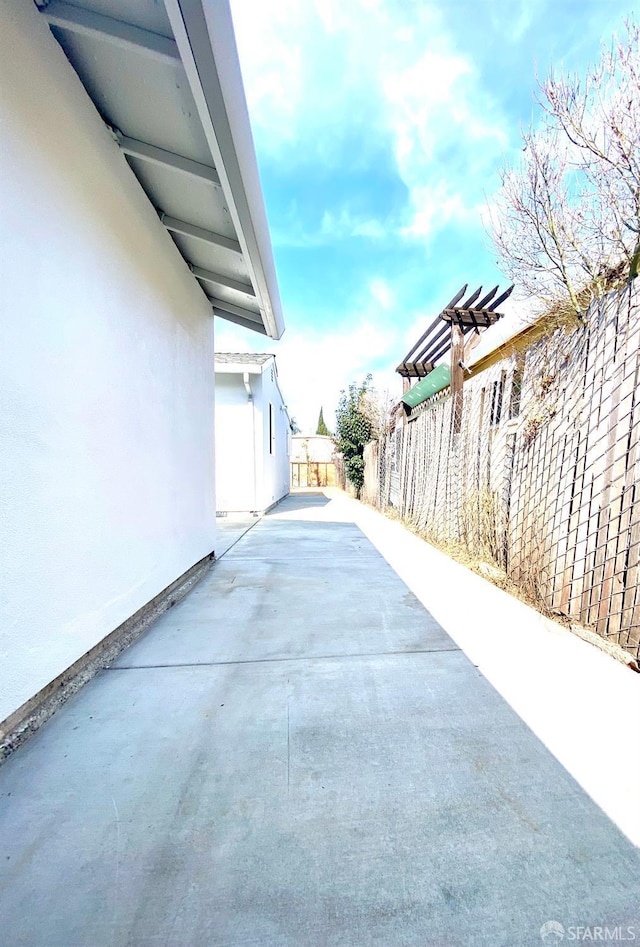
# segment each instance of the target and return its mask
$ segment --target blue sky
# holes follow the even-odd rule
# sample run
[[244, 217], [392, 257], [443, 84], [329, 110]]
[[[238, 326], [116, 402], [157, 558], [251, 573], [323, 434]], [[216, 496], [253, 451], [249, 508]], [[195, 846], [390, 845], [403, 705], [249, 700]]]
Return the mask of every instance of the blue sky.
[[279, 343], [217, 320], [217, 349], [223, 351], [275, 351], [281, 384], [290, 411], [304, 430], [314, 430], [321, 404], [330, 428], [340, 389], [371, 371], [377, 388], [399, 398], [402, 383], [392, 370], [421, 331], [464, 282], [489, 288], [501, 280], [483, 225], [486, 206], [497, 187], [499, 166], [518, 160], [521, 127], [537, 120], [536, 75], [544, 78], [552, 64], [581, 72], [635, 7], [626, 0], [289, 0], [260, 4], [256, 0], [230, 0], [287, 328]]

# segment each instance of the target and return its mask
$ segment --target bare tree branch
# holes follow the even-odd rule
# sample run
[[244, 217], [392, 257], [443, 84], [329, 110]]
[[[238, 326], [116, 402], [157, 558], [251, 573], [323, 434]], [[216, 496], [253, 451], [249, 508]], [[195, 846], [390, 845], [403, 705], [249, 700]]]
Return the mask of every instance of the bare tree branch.
[[490, 230], [504, 273], [547, 306], [568, 301], [571, 310], [578, 316], [592, 299], [609, 289], [613, 281], [631, 272], [637, 259], [640, 212], [640, 29], [634, 21], [627, 21], [625, 35], [604, 49], [599, 62], [582, 77], [570, 74], [553, 73], [540, 85], [545, 118], [539, 129], [523, 132], [523, 156], [517, 168], [503, 171], [498, 201], [491, 215]]

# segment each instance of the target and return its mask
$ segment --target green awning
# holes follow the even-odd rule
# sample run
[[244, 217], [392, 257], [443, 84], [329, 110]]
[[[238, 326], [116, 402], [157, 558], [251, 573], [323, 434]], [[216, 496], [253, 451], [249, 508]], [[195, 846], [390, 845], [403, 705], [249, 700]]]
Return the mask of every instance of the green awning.
[[425, 377], [412, 387], [401, 399], [403, 403], [412, 408], [417, 406], [432, 396], [450, 385], [451, 377], [450, 366], [443, 364], [437, 367]]

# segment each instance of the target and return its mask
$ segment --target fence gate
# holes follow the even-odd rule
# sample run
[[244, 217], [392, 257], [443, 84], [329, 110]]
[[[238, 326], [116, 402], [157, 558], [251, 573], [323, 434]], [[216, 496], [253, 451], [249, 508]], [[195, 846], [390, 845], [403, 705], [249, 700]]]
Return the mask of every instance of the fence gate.
[[320, 487], [335, 486], [336, 482], [335, 464], [331, 462], [303, 462], [299, 463], [293, 462], [291, 465], [291, 488]]

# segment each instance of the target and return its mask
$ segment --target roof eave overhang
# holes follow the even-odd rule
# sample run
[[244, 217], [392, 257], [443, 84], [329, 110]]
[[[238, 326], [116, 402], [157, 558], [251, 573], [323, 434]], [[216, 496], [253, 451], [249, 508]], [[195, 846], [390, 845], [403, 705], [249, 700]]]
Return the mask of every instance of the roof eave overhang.
[[104, 0], [35, 0], [133, 171], [211, 305], [214, 315], [278, 340], [284, 330], [276, 273], [228, 0], [166, 0], [152, 4], [130, 0], [129, 6]]
[[[226, 0], [205, 4], [200, 0], [165, 0], [165, 6], [206, 138], [209, 145], [257, 297], [266, 335], [277, 340], [285, 332], [273, 256], [241, 74], [236, 48], [230, 9]], [[256, 325], [238, 316], [230, 320], [251, 329], [261, 331]], [[229, 312], [219, 310], [216, 314], [229, 319]]]

